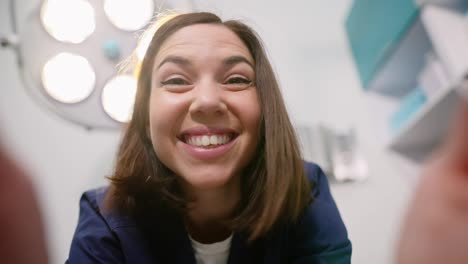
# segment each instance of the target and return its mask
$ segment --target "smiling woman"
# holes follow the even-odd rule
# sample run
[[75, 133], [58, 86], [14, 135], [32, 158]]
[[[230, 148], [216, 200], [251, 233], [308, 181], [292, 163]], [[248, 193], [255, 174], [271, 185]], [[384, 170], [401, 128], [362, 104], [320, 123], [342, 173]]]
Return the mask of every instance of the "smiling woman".
[[82, 197], [80, 218], [70, 251], [69, 263], [300, 263], [350, 263], [351, 247], [346, 230], [329, 190], [326, 177], [317, 165], [302, 162], [296, 137], [288, 116], [274, 73], [257, 36], [248, 26], [236, 21], [223, 22], [212, 13], [190, 13], [176, 16], [160, 26], [154, 34], [140, 69], [136, 99], [132, 118], [124, 135], [110, 187], [86, 192]]

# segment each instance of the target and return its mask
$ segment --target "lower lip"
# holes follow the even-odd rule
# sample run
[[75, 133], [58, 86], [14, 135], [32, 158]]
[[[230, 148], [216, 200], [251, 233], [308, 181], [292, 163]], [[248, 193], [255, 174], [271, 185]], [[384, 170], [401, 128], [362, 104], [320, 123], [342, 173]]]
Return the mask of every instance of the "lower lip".
[[237, 138], [224, 145], [222, 145], [212, 148], [204, 148], [192, 145], [182, 142], [184, 148], [189, 154], [195, 158], [202, 160], [208, 160], [215, 159], [221, 156], [222, 156], [230, 150]]

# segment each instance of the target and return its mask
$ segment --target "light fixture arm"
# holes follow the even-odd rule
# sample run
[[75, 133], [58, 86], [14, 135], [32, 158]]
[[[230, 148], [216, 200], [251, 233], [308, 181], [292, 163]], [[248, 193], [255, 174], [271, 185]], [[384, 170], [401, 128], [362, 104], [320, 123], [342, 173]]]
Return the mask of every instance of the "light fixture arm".
[[9, 15], [10, 20], [11, 34], [0, 34], [0, 46], [3, 48], [12, 48], [15, 52], [17, 55], [17, 62], [21, 67], [22, 65], [21, 61], [21, 57], [19, 53], [19, 38], [17, 26], [16, 9], [16, 4], [14, 0], [10, 0], [8, 1], [9, 7], [8, 5], [10, 16]]
[[16, 48], [18, 44], [18, 39], [17, 35], [2, 35], [4, 34], [0, 35], [0, 46], [3, 48]]

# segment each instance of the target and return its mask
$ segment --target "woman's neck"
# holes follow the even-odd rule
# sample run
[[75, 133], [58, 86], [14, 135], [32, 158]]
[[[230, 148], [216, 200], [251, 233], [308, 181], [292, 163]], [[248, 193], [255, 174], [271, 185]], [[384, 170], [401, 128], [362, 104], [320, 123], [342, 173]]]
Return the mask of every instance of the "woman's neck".
[[221, 241], [227, 238], [232, 232], [229, 223], [232, 217], [240, 199], [240, 184], [229, 184], [218, 189], [206, 190], [191, 190], [190, 192], [195, 201], [190, 204], [185, 218], [185, 222], [187, 230], [191, 237], [197, 241], [203, 243], [212, 243]]

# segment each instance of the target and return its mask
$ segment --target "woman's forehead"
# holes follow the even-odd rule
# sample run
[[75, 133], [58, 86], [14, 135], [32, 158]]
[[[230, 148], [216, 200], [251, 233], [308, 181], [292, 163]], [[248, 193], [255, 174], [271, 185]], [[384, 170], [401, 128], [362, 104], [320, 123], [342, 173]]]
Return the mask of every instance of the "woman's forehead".
[[222, 53], [217, 55], [223, 55], [227, 56], [238, 55], [243, 56], [253, 64], [253, 59], [248, 49], [241, 39], [232, 31], [224, 25], [212, 24], [197, 24], [185, 27], [177, 31], [164, 42], [156, 56], [155, 63], [164, 59], [164, 57], [174, 55], [189, 56], [204, 55], [216, 55], [212, 53]]

